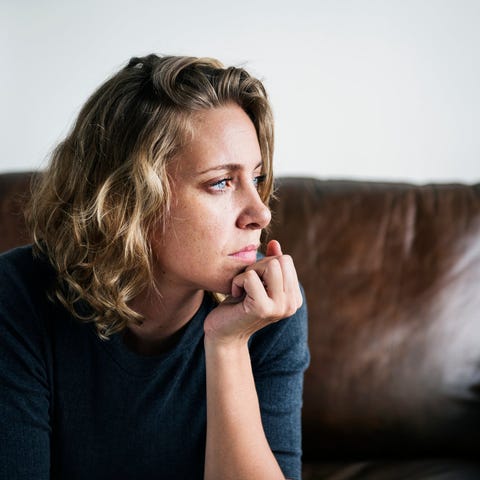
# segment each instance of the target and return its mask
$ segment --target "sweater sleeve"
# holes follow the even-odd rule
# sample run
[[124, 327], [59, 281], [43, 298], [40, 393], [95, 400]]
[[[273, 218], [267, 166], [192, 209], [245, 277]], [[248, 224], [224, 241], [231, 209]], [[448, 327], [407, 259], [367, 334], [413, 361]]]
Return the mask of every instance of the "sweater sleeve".
[[47, 370], [44, 352], [45, 336], [32, 303], [31, 295], [12, 264], [1, 260], [0, 265], [0, 442], [0, 480], [46, 480], [50, 478], [50, 436], [49, 413], [50, 399]]
[[250, 348], [254, 377], [260, 404], [263, 426], [271, 448], [286, 478], [296, 480], [301, 478], [301, 415], [304, 373], [309, 363], [310, 358], [307, 343], [307, 308], [304, 296], [304, 303], [293, 316], [271, 325], [256, 333], [252, 338]]

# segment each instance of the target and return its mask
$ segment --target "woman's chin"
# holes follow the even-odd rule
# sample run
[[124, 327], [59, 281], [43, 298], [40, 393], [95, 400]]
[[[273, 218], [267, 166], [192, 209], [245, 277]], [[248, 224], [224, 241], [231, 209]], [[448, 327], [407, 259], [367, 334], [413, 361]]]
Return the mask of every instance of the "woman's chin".
[[224, 295], [231, 295], [232, 291], [232, 284], [235, 277], [240, 274], [245, 270], [245, 267], [233, 270], [232, 268], [229, 272], [223, 271], [222, 270], [222, 274], [211, 279], [205, 287], [204, 289], [208, 291], [218, 293]]
[[211, 285], [211, 288], [207, 289], [212, 292], [227, 296], [231, 294], [232, 284], [234, 276], [230, 278], [221, 280]]

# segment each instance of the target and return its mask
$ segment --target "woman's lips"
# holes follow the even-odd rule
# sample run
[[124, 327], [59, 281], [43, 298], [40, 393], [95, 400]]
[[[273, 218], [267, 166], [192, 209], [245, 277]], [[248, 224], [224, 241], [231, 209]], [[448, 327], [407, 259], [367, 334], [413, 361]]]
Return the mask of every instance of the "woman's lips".
[[255, 263], [256, 261], [258, 245], [248, 245], [242, 249], [229, 255], [231, 257], [247, 263]]

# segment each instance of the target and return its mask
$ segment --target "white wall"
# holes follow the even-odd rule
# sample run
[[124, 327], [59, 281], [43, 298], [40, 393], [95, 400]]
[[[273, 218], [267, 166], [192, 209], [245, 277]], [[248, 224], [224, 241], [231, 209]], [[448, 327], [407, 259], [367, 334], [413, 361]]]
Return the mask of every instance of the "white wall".
[[480, 0], [299, 0], [287, 3], [280, 0], [205, 1], [117, 0], [0, 0], [0, 171], [37, 168], [44, 163], [49, 151], [66, 132], [79, 108], [96, 86], [133, 56], [153, 52], [159, 53], [213, 56], [228, 64], [240, 64], [264, 79], [274, 107], [277, 127], [276, 174], [310, 175], [325, 178], [362, 178], [415, 181], [480, 181]]

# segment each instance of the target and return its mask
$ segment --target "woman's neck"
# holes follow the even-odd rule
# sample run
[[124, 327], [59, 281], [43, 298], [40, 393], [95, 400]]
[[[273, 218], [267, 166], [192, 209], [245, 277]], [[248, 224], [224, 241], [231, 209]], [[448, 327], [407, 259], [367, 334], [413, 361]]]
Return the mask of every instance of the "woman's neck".
[[154, 355], [162, 353], [171, 347], [175, 342], [181, 329], [185, 326], [199, 309], [204, 297], [204, 291], [200, 290], [194, 291], [187, 291], [173, 290], [164, 295], [153, 289], [143, 292], [130, 303], [130, 307], [145, 318], [140, 325], [130, 324], [125, 335], [125, 343], [132, 350], [142, 355]]

